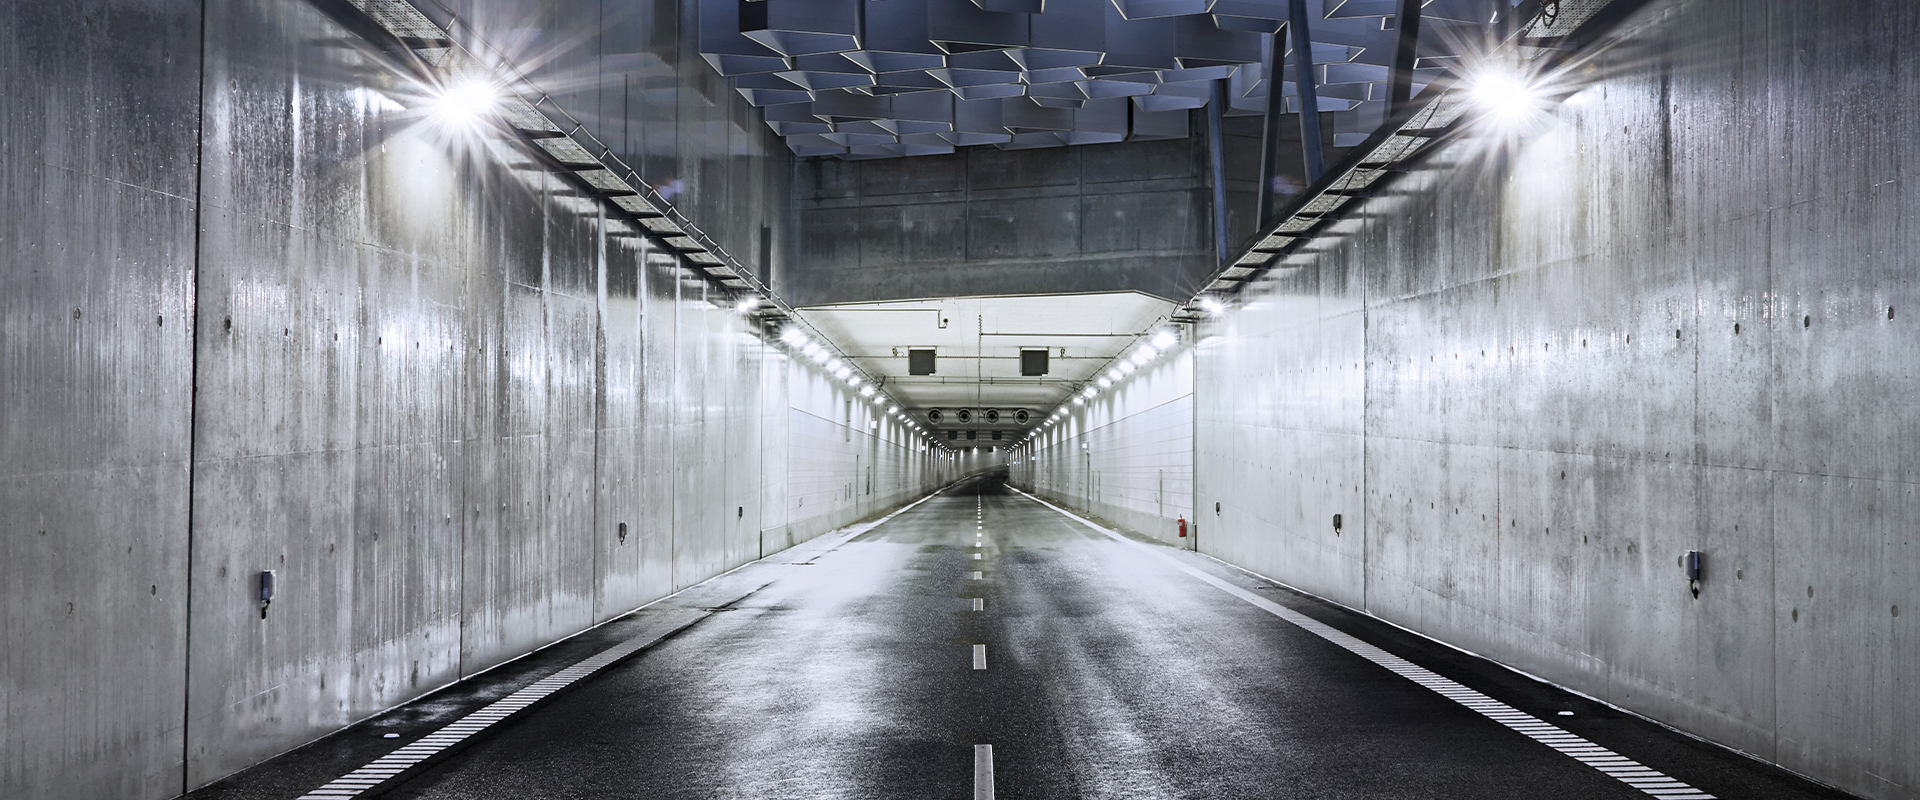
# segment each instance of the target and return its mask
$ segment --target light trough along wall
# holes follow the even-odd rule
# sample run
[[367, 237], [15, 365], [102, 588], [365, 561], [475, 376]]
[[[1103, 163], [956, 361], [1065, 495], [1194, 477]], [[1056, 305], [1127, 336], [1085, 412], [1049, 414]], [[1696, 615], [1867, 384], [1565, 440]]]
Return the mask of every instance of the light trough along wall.
[[[19, 113], [1, 114], [0, 214], [0, 383], [6, 394], [0, 468], [0, 798], [168, 798], [773, 550], [920, 495], [956, 474], [892, 429], [819, 429], [880, 462], [870, 499], [786, 515], [794, 452], [790, 420], [838, 405], [846, 388], [793, 389], [817, 379], [662, 251], [650, 248], [506, 142], [436, 129], [385, 91], [382, 67], [312, 4], [262, 1], [206, 5], [189, 4], [117, 3], [113, 9], [9, 6], [0, 17], [0, 92]], [[277, 571], [277, 593], [264, 618], [256, 595], [262, 570]], [[850, 481], [831, 458], [823, 481]]]
[[[1642, 10], [1588, 74], [1594, 80], [1517, 137], [1473, 136], [1448, 146], [1202, 331], [1197, 373], [1196, 471], [1203, 551], [1870, 798], [1920, 798], [1920, 682], [1905, 679], [1920, 662], [1920, 501], [1920, 413], [1920, 292], [1910, 254], [1920, 250], [1920, 194], [1910, 153], [1920, 97], [1883, 91], [1915, 74], [1920, 18], [1903, 4], [1657, 2]], [[1689, 549], [1705, 553], [1706, 573], [1696, 599], [1676, 562]]]
[[1081, 406], [1068, 404], [1069, 414], [1061, 422], [1010, 452], [1012, 484], [1044, 498], [1126, 528], [1172, 542], [1190, 545], [1196, 538], [1179, 539], [1176, 526], [1184, 518], [1193, 527], [1193, 481], [1194, 352], [1179, 345]]

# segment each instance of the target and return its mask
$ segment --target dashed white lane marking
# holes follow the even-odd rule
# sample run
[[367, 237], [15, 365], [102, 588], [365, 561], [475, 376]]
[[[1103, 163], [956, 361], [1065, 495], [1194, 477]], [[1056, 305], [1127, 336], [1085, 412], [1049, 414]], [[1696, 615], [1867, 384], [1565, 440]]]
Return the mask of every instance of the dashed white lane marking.
[[973, 670], [984, 670], [987, 668], [986, 663], [986, 644], [976, 644], [972, 646], [973, 658]]
[[1016, 489], [1013, 490], [1095, 531], [1162, 561], [1196, 578], [1414, 682], [1648, 794], [1666, 800], [1716, 800], [1714, 796], [1489, 697], [1295, 611], [1183, 563], [1144, 544], [1132, 540], [1034, 496]]
[[973, 546], [977, 548], [979, 547], [983, 547], [983, 542], [979, 541], [975, 541], [977, 542]]
[[971, 602], [973, 611], [978, 612], [984, 610], [984, 598], [973, 598]]
[[992, 747], [990, 744], [975, 745], [974, 774], [974, 800], [994, 800], [994, 785]]
[[[541, 700], [698, 622], [713, 613], [706, 612], [651, 636], [637, 636], [554, 673], [388, 754], [301, 796], [299, 800], [334, 800], [357, 797], [428, 759], [506, 719]], [[944, 490], [938, 490], [863, 527], [857, 527], [844, 535], [849, 539], [871, 530], [940, 494]]]
[[974, 580], [979, 580], [983, 579], [983, 573], [979, 571], [968, 572], [968, 578]]
[[981, 553], [974, 553], [971, 557], [975, 560], [982, 560], [983, 557]]

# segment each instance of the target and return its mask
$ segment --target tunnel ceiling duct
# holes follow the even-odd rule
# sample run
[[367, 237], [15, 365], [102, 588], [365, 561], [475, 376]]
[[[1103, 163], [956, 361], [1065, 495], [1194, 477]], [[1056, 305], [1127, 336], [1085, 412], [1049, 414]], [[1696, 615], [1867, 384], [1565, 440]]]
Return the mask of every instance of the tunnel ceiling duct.
[[[1212, 103], [1214, 82], [1227, 82], [1225, 114], [1264, 114], [1269, 87], [1277, 82], [1284, 97], [1298, 98], [1298, 77], [1289, 70], [1274, 82], [1265, 72], [1274, 43], [1289, 48], [1283, 28], [1293, 2], [1304, 2], [1320, 106], [1345, 138], [1362, 136], [1384, 122], [1399, 34], [1393, 26], [1399, 0], [756, 0], [699, 0], [699, 51], [751, 104], [764, 108], [766, 121], [797, 155], [860, 159], [952, 152], [954, 147], [985, 146], [1013, 149], [1186, 136], [1186, 112]], [[1515, 0], [1429, 0], [1424, 4], [1411, 83], [1417, 92], [1486, 38]], [[1118, 98], [1091, 115], [1074, 114], [1101, 98]], [[969, 103], [993, 106], [962, 110]]]

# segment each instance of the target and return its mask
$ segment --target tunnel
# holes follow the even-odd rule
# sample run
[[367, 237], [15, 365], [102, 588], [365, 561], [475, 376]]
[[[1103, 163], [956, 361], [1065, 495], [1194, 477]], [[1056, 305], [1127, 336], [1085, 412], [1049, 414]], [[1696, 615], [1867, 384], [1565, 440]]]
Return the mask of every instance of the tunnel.
[[81, 0], [0, 11], [0, 800], [639, 798], [1920, 798], [1920, 410], [1917, 151], [1920, 6], [1886, 0]]

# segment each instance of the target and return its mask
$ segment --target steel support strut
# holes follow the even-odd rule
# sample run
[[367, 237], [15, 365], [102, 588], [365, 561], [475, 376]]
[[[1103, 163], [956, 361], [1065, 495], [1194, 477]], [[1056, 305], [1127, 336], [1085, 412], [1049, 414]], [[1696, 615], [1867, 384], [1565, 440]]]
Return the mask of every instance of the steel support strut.
[[1208, 108], [1208, 137], [1212, 190], [1212, 214], [1215, 239], [1216, 261], [1224, 264], [1229, 256], [1229, 233], [1228, 229], [1225, 179], [1223, 114], [1228, 101], [1227, 80], [1221, 79], [1212, 82], [1212, 94]]
[[1417, 49], [1421, 15], [1422, 0], [1400, 0], [1396, 23], [1397, 42], [1391, 75], [1386, 119], [1391, 119], [1397, 116], [1411, 100], [1411, 91], [1414, 68], [1417, 62]]
[[1313, 68], [1312, 48], [1306, 0], [1291, 0], [1288, 33], [1292, 46], [1293, 66], [1298, 97], [1303, 159], [1305, 168], [1305, 183], [1310, 186], [1319, 181], [1324, 172], [1324, 157], [1317, 97]]
[[1285, 104], [1281, 89], [1284, 63], [1284, 40], [1281, 33], [1267, 35], [1267, 51], [1264, 66], [1266, 74], [1267, 94], [1263, 123], [1257, 209], [1256, 216], [1259, 229], [1264, 232], [1275, 224], [1275, 210], [1274, 183], [1278, 174], [1280, 126]]

